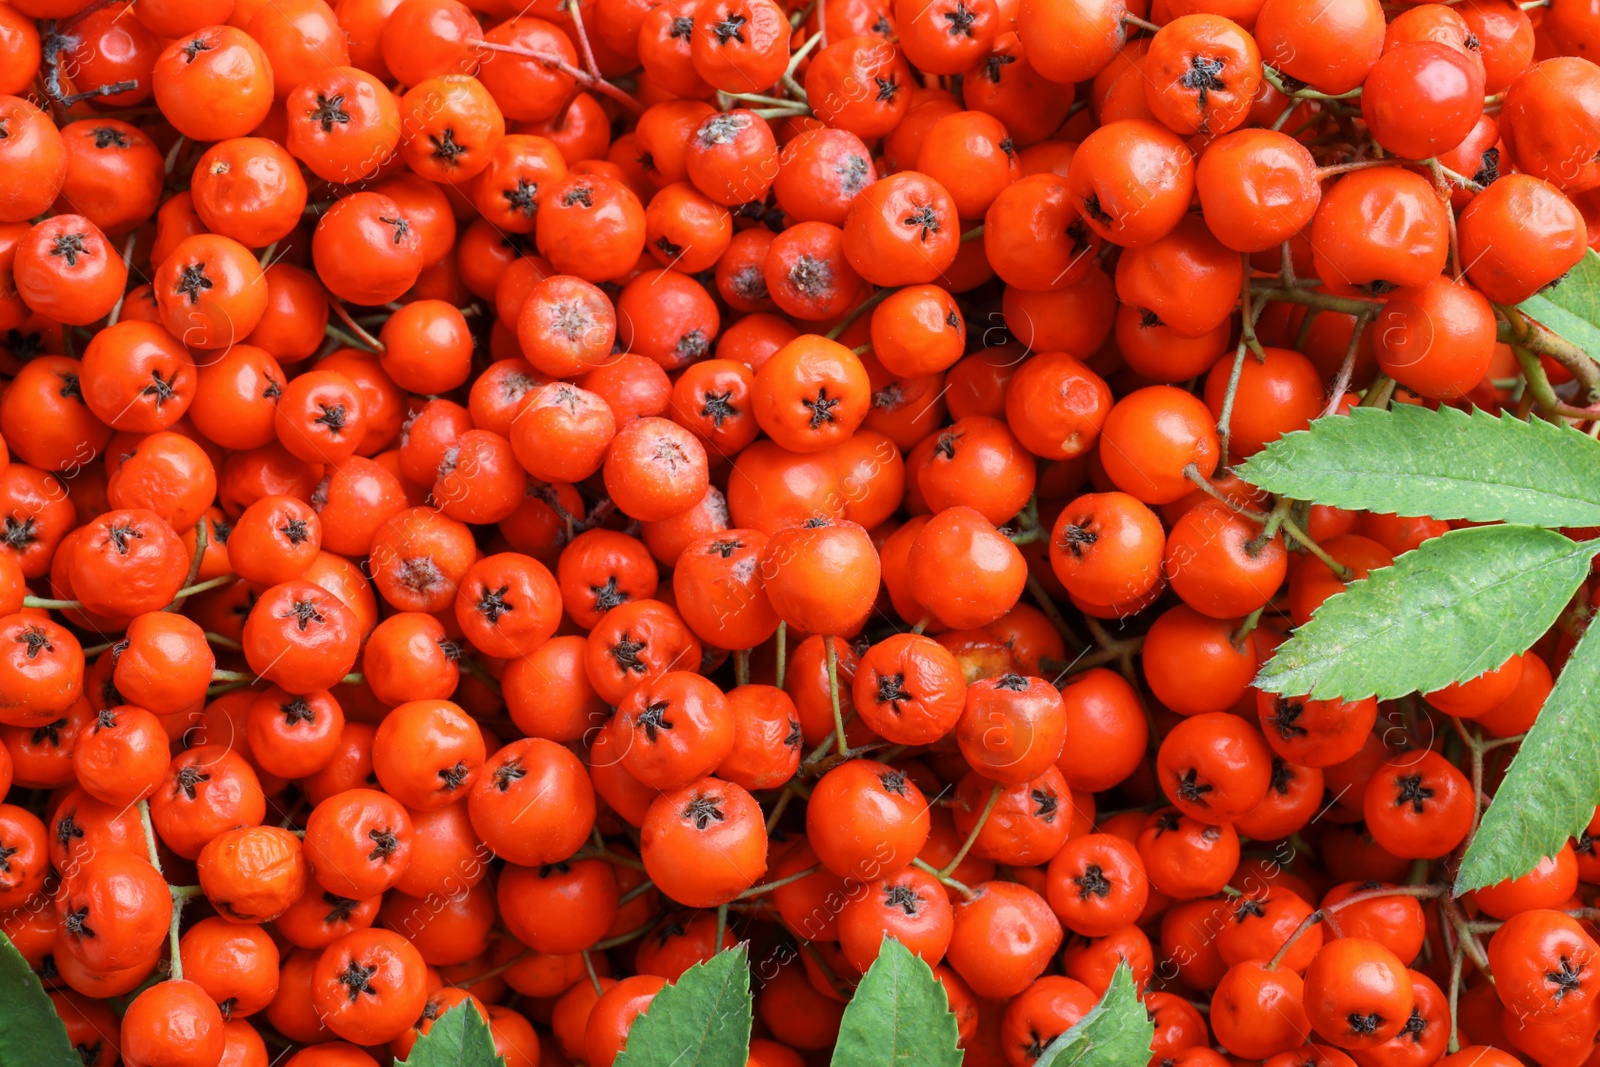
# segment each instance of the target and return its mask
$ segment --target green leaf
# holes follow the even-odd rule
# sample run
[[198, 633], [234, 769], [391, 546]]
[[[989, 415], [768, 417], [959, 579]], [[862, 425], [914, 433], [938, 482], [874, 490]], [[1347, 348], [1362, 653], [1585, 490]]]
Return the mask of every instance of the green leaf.
[[651, 1002], [646, 1013], [633, 1022], [624, 1052], [615, 1060], [615, 1067], [746, 1067], [750, 1040], [752, 1009], [746, 946], [739, 945], [685, 971], [677, 982], [662, 989]]
[[1528, 526], [1496, 525], [1455, 530], [1430, 540], [1324, 602], [1262, 668], [1255, 684], [1273, 693], [1354, 699], [1375, 695], [1384, 700], [1415, 691], [1429, 692], [1496, 668], [1511, 656], [1525, 651], [1551, 626], [1585, 576], [1600, 542], [1579, 544], [1555, 532]]
[[876, 960], [861, 981], [843, 1016], [831, 1067], [959, 1067], [963, 1063], [957, 1022], [950, 1010], [945, 990], [926, 963], [895, 939], [885, 937]]
[[1600, 689], [1600, 624], [1592, 625], [1575, 648], [1499, 788], [1458, 870], [1455, 892], [1459, 894], [1526, 874], [1585, 828], [1600, 801], [1600, 706], [1594, 696]]
[[0, 1007], [0, 1067], [82, 1067], [81, 1059], [69, 1041], [65, 1027], [29, 964], [6, 936], [0, 932]]
[[1556, 287], [1537, 294], [1518, 305], [1520, 309], [1548, 328], [1584, 350], [1593, 357], [1600, 358], [1600, 255], [1591, 248]]
[[505, 1067], [505, 1059], [496, 1052], [490, 1030], [483, 1017], [470, 1001], [463, 1001], [449, 1009], [435, 1020], [429, 1031], [415, 1041], [408, 1059], [396, 1062], [396, 1067]]
[[1600, 525], [1600, 444], [1581, 432], [1538, 419], [1523, 422], [1508, 414], [1497, 417], [1477, 408], [1469, 414], [1447, 406], [1433, 411], [1419, 405], [1399, 404], [1391, 411], [1357, 407], [1348, 416], [1317, 419], [1308, 430], [1286, 434], [1237, 469], [1241, 478], [1278, 495], [1346, 508], [1445, 519], [1509, 522], [1540, 526]]
[[1145, 1064], [1151, 1058], [1154, 1026], [1140, 998], [1129, 967], [1124, 961], [1118, 964], [1106, 993], [1090, 1012], [1048, 1045], [1033, 1067], [1128, 1067]]

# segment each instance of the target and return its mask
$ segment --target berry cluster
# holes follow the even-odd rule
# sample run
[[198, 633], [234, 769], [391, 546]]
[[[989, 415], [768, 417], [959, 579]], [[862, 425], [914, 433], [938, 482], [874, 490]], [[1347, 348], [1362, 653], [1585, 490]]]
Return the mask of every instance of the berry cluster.
[[1378, 0], [307, 0], [3, 0], [0, 37], [0, 930], [37, 974], [87, 1067], [367, 1067], [407, 1058], [451, 1007], [476, 1009], [508, 1067], [613, 1066], [657, 994], [692, 966], [748, 941], [757, 1021], [748, 1067], [826, 1064], [852, 994], [891, 937], [923, 960], [944, 991], [968, 1067], [1032, 1067], [1129, 972], [1155, 1025], [1151, 1067], [1593, 1067], [1600, 1062], [1600, 912], [1584, 906], [1600, 868], [1588, 831], [1523, 876], [1458, 896], [1451, 884], [1486, 804], [1587, 622], [1587, 594], [1531, 649], [1441, 690], [1392, 700], [1278, 694], [1257, 675], [1285, 638], [1346, 587], [1465, 522], [1358, 511], [1266, 494], [1235, 468], [1284, 436], [1359, 408], [1456, 405], [1600, 428], [1600, 363], [1526, 308], [1600, 246], [1600, 9], [1593, 0], [1379, 4]]

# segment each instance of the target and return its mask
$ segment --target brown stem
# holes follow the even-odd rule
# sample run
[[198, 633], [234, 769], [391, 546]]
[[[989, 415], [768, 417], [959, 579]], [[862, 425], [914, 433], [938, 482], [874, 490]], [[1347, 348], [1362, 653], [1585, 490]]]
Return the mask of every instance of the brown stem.
[[898, 287], [890, 287], [880, 289], [848, 311], [842, 319], [824, 335], [829, 339], [836, 339], [852, 324], [862, 315], [870, 311], [894, 292], [898, 291]]
[[[1218, 465], [1219, 469], [1225, 469], [1229, 466], [1231, 433], [1231, 420], [1246, 355], [1248, 351], [1248, 341], [1242, 337], [1236, 348], [1217, 423], [1217, 428], [1220, 450]], [[1192, 463], [1189, 469], [1196, 469]]]
[[330, 293], [328, 297], [329, 303], [336, 315], [359, 340], [374, 351], [380, 353], [385, 351], [385, 345], [377, 338], [372, 335], [353, 318], [345, 307], [342, 300]]
[[[1513, 345], [1521, 345], [1534, 352], [1549, 355], [1576, 377], [1583, 388], [1585, 398], [1592, 402], [1600, 399], [1600, 366], [1581, 349], [1540, 324], [1529, 319], [1519, 309], [1501, 306], [1501, 310], [1508, 320], [1499, 329], [1498, 339]], [[1582, 417], [1593, 418], [1592, 413], [1586, 413]]]
[[1208, 495], [1229, 507], [1234, 512], [1263, 525], [1267, 522], [1268, 516], [1238, 503], [1221, 492], [1201, 473], [1196, 465], [1192, 463], [1185, 467], [1183, 473], [1194, 484]]
[[741, 900], [764, 895], [784, 886], [797, 882], [809, 877], [822, 869], [820, 862], [797, 873], [777, 880], [752, 887], [740, 893], [736, 899]]
[[1382, 886], [1374, 889], [1357, 892], [1311, 914], [1288, 937], [1268, 964], [1268, 969], [1275, 969], [1292, 945], [1308, 930], [1319, 922], [1326, 922], [1337, 931], [1337, 925], [1332, 918], [1345, 907], [1371, 900], [1397, 896], [1405, 896], [1423, 899], [1444, 898], [1448, 889], [1441, 883], [1417, 886]]
[[1393, 161], [1385, 158], [1380, 160], [1363, 160], [1321, 167], [1316, 172], [1319, 181], [1335, 176], [1366, 169], [1383, 166], [1394, 166]]
[[590, 950], [584, 949], [581, 954], [584, 965], [591, 983], [597, 995], [603, 995], [604, 991], [591, 958]]
[[[1341, 401], [1351, 382], [1362, 336], [1371, 319], [1371, 313], [1364, 313], [1357, 316], [1345, 357], [1341, 364], [1331, 389], [1329, 399], [1321, 417], [1328, 417], [1336, 412]], [[1314, 310], [1307, 313], [1308, 319]]]
[[462, 980], [452, 983], [455, 987], [466, 988], [492, 977], [498, 976], [521, 963], [535, 954], [533, 949], [525, 949], [504, 962], [486, 971], [469, 976]]
[[570, 76], [586, 89], [608, 96], [636, 115], [644, 113], [644, 106], [624, 90], [605, 79], [568, 64], [559, 55], [534, 51], [514, 46], [479, 40], [476, 44], [481, 48], [534, 60]]
[[1355, 298], [1340, 297], [1307, 288], [1284, 289], [1280, 287], [1275, 279], [1261, 281], [1255, 288], [1255, 295], [1262, 300], [1294, 303], [1300, 305], [1338, 312], [1354, 316], [1366, 313], [1375, 313], [1383, 307], [1382, 302]]
[[1494, 980], [1486, 953], [1474, 934], [1468, 927], [1467, 920], [1457, 904], [1446, 895], [1441, 894], [1439, 898], [1441, 911], [1457, 931], [1459, 941], [1480, 971], [1493, 983]]
[[586, 71], [594, 80], [603, 80], [590, 43], [582, 17], [580, 0], [567, 0], [565, 7], [573, 21], [576, 38]]

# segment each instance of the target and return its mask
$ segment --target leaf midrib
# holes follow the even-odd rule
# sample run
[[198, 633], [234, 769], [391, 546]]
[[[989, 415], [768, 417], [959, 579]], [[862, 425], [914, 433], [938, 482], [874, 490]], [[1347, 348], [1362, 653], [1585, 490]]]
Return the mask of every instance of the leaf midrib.
[[[1390, 469], [1373, 470], [1369, 467], [1348, 467], [1331, 464], [1308, 463], [1301, 466], [1303, 470], [1333, 474], [1368, 477], [1375, 474], [1401, 481], [1438, 481], [1475, 487], [1487, 485], [1515, 491], [1542, 499], [1580, 502], [1600, 513], [1600, 496], [1594, 497], [1575, 496], [1532, 487], [1519, 483], [1457, 476], [1444, 473], [1436, 474]], [[1287, 470], [1289, 465], [1280, 459], [1278, 463], [1283, 470]]]
[[[1576, 542], [1577, 550], [1566, 552], [1533, 567], [1508, 574], [1492, 583], [1477, 588], [1469, 595], [1417, 614], [1415, 618], [1426, 619], [1471, 600], [1476, 599], [1508, 583], [1521, 580], [1586, 553], [1591, 555], [1600, 550], [1600, 542]], [[1328, 654], [1312, 660], [1308, 659], [1292, 670], [1301, 671], [1309, 669], [1314, 665], [1337, 659], [1354, 649], [1383, 637], [1400, 628], [1398, 623], [1390, 623], [1381, 628], [1364, 631], [1360, 640], [1336, 645]], [[1393, 569], [1392, 565], [1371, 573], [1387, 572]]]
[[[700, 1033], [699, 1048], [690, 1067], [697, 1067], [704, 1062], [704, 1054], [710, 1032], [720, 1017], [720, 1012], [727, 997], [728, 988], [734, 980], [735, 971], [729, 970], [725, 975], [722, 985], [718, 987], [717, 994], [706, 1017], [705, 1024]], [[677, 1063], [681, 1056], [672, 1062]]]

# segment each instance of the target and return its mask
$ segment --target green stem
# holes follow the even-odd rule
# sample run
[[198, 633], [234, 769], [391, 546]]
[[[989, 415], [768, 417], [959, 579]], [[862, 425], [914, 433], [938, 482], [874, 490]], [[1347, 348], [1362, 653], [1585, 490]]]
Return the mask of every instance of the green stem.
[[736, 899], [741, 900], [764, 895], [784, 886], [800, 881], [820, 871], [822, 867], [820, 863], [795, 874], [767, 883], [755, 886], [740, 893]]
[[1210, 479], [1201, 474], [1197, 466], [1192, 463], [1185, 467], [1183, 473], [1189, 480], [1205, 493], [1228, 507], [1235, 512], [1258, 523], [1266, 524], [1268, 516], [1240, 504], [1228, 497], [1214, 486]]
[[1380, 373], [1368, 389], [1358, 406], [1382, 409], [1386, 409], [1390, 402], [1397, 384], [1395, 380], [1384, 374]]
[[454, 982], [453, 985], [462, 988], [467, 988], [480, 982], [499, 975], [509, 970], [530, 958], [535, 954], [533, 949], [525, 949], [504, 962], [491, 969]]
[[603, 995], [604, 990], [592, 961], [590, 950], [585, 948], [581, 953], [585, 968], [592, 985], [598, 995]]
[[791, 782], [786, 784], [781, 791], [772, 811], [766, 821], [766, 829], [770, 836], [794, 795]]
[[[130, 233], [127, 237], [124, 245], [123, 256], [124, 267], [127, 271], [131, 267], [136, 238], [136, 233]], [[119, 296], [108, 317], [107, 322], [108, 326], [114, 325], [119, 321], [127, 293], [125, 286], [123, 293]]]
[[753, 93], [724, 92], [719, 95], [734, 101], [788, 107], [793, 105], [794, 101], [788, 99]]
[[754, 114], [768, 121], [792, 117], [807, 117], [812, 113], [808, 107], [800, 107], [790, 106], [781, 108], [776, 107], [757, 109], [752, 110]]
[[349, 333], [330, 323], [325, 326], [325, 333], [346, 346], [376, 353], [378, 350], [356, 336]]
[[361, 343], [375, 352], [384, 352], [386, 346], [376, 337], [371, 334], [356, 321], [345, 307], [342, 300], [330, 294], [328, 298], [332, 309], [338, 317], [353, 334], [360, 339]]
[[1507, 321], [1499, 330], [1499, 339], [1511, 344], [1521, 344], [1535, 352], [1551, 356], [1577, 378], [1583, 387], [1585, 399], [1591, 403], [1600, 398], [1600, 366], [1582, 349], [1525, 316], [1516, 308], [1500, 306], [1499, 310], [1506, 316]]
[[824, 335], [829, 339], [835, 340], [852, 324], [864, 314], [871, 310], [899, 288], [892, 287], [879, 289], [852, 309], [832, 328]]
[[213, 589], [228, 585], [238, 580], [237, 575], [230, 573], [196, 584], [189, 585], [179, 590], [175, 599], [180, 600]]
[[459, 670], [464, 674], [477, 680], [497, 696], [501, 694], [502, 690], [500, 682], [481, 664], [472, 657], [464, 654], [457, 662]]
[[[799, 65], [808, 54], [822, 42], [822, 34], [814, 34], [800, 48], [796, 50], [790, 58], [784, 75], [792, 78]], [[801, 99], [805, 98], [802, 92]]]
[[613, 938], [597, 942], [592, 946], [592, 950], [605, 950], [626, 944], [646, 935], [657, 925], [657, 920], [653, 918], [633, 930]]
[[653, 881], [647, 878], [638, 885], [629, 890], [619, 898], [619, 905], [626, 904], [650, 891], [655, 888]]
[[597, 859], [614, 865], [623, 866], [643, 873], [646, 869], [642, 862], [616, 853], [604, 848], [594, 848], [586, 847], [574, 856], [575, 859]]
[[936, 873], [942, 878], [949, 877], [962, 863], [980, 835], [1003, 791], [1003, 785], [997, 781], [992, 787], [986, 803], [977, 821], [960, 848], [946, 865]]
[[973, 899], [976, 895], [972, 889], [964, 884], [946, 875], [942, 875], [939, 871], [920, 857], [912, 858], [911, 864], [916, 867], [936, 877], [944, 885], [955, 890], [968, 900]]
[[1247, 544], [1247, 549], [1253, 545], [1256, 552], [1275, 536], [1284, 521], [1288, 518], [1294, 503], [1292, 499], [1286, 497], [1280, 499], [1274, 507], [1263, 526], [1261, 533]]
[[1543, 410], [1553, 417], [1565, 406], [1556, 395], [1541, 362], [1536, 354], [1520, 344], [1512, 345], [1512, 350], [1521, 367], [1530, 392], [1535, 400]]
[[1264, 605], [1255, 610], [1244, 619], [1240, 627], [1231, 637], [1231, 642], [1237, 649], [1244, 641], [1257, 627], [1265, 609]]
[[1287, 87], [1280, 72], [1269, 66], [1263, 68], [1263, 73], [1266, 78], [1275, 88], [1289, 96], [1302, 99], [1333, 101], [1350, 99], [1361, 96], [1361, 89], [1357, 88], [1342, 94], [1328, 94], [1307, 88], [1292, 90]]
[[170, 979], [177, 981], [183, 980], [184, 975], [180, 950], [180, 929], [182, 910], [187, 898], [174, 895], [169, 930], [169, 946], [171, 958], [170, 969]]
[[784, 688], [786, 672], [786, 622], [780, 621], [777, 628], [775, 638], [776, 655], [775, 684], [778, 689]]
[[195, 548], [183, 586], [173, 600], [163, 610], [167, 612], [175, 612], [180, 610], [187, 595], [184, 590], [194, 585], [198, 576], [209, 543], [208, 528], [209, 520], [202, 516], [195, 527], [196, 535]]
[[150, 814], [147, 800], [141, 800], [136, 803], [146, 844], [149, 862], [158, 872], [162, 871], [157, 845], [157, 841]]
[[1348, 580], [1352, 573], [1348, 568], [1332, 557], [1286, 515], [1282, 521], [1282, 527], [1286, 535], [1305, 548], [1327, 566], [1340, 579]]
[[835, 726], [836, 743], [841, 756], [845, 754], [848, 750], [839, 692], [836, 640], [832, 635], [824, 637], [830, 694], [830, 700]]

